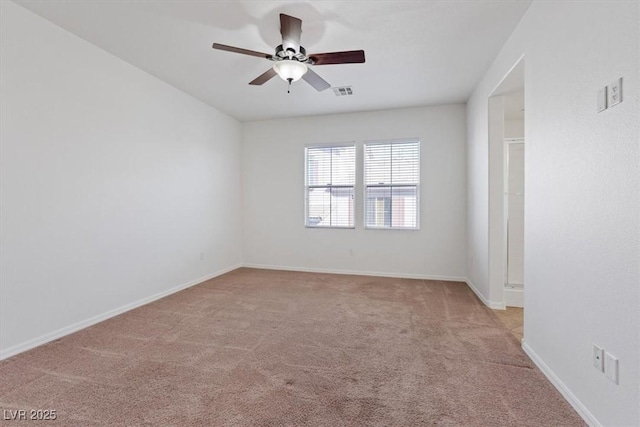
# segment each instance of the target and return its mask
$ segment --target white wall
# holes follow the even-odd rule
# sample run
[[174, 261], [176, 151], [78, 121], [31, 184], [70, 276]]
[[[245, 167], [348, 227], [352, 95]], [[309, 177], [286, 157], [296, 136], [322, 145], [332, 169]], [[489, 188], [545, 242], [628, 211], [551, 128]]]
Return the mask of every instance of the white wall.
[[[359, 272], [419, 277], [438, 277], [460, 279], [465, 276], [465, 105], [444, 106], [299, 118], [246, 123], [243, 126], [244, 260], [246, 264], [299, 269]], [[419, 136], [421, 143], [421, 227], [419, 231], [395, 230], [363, 230], [362, 141]], [[357, 147], [356, 229], [309, 229], [304, 227], [304, 148], [306, 144], [342, 142], [355, 140]]]
[[[640, 246], [639, 93], [639, 19], [638, 2], [536, 1], [530, 8], [468, 101], [468, 275], [478, 289], [490, 300], [488, 272], [488, 160], [487, 97], [521, 56], [525, 54], [525, 189], [525, 349], [592, 424], [627, 426], [640, 424], [639, 266]], [[592, 343], [597, 343], [620, 359], [620, 385], [614, 384], [592, 366]], [[596, 114], [596, 91], [621, 75], [624, 79], [624, 102], [600, 114]], [[616, 29], [609, 31], [592, 31], [596, 28]]]
[[[503, 167], [504, 163], [504, 150], [505, 128], [504, 124], [505, 98], [501, 96], [494, 96], [489, 99], [488, 113], [489, 117], [489, 128], [488, 132], [489, 150], [488, 156], [489, 167], [488, 171], [489, 191], [488, 199], [489, 210], [492, 214], [488, 216], [489, 222], [489, 253], [502, 253], [505, 237], [504, 186], [505, 172]], [[504, 298], [505, 269], [504, 256], [490, 257], [488, 271], [489, 279], [489, 291], [486, 295], [490, 297], [485, 303], [491, 307], [503, 309], [505, 307]], [[492, 165], [500, 165], [500, 167], [492, 167]]]
[[524, 137], [524, 120], [509, 119], [505, 119], [504, 124], [504, 138], [520, 138]]
[[8, 1], [1, 4], [1, 218], [0, 355], [4, 357], [93, 321], [119, 308], [232, 267], [241, 262], [240, 181], [240, 123]]

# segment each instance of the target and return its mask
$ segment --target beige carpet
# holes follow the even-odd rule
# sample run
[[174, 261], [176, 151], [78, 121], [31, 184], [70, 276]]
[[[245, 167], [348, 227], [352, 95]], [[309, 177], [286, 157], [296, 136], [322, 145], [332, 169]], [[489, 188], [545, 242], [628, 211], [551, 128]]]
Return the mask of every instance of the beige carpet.
[[502, 325], [506, 327], [518, 340], [522, 340], [524, 335], [524, 312], [523, 308], [513, 307], [508, 307], [504, 310], [493, 310], [493, 312], [496, 316]]
[[[0, 408], [5, 411], [20, 409], [55, 409], [56, 423], [36, 422], [40, 425], [77, 426], [110, 425], [241, 426], [398, 426], [435, 425], [492, 426], [579, 426], [583, 422], [520, 349], [519, 343], [463, 283], [240, 269], [114, 318], [44, 346], [0, 362]], [[25, 426], [31, 422], [2, 420], [2, 424]]]

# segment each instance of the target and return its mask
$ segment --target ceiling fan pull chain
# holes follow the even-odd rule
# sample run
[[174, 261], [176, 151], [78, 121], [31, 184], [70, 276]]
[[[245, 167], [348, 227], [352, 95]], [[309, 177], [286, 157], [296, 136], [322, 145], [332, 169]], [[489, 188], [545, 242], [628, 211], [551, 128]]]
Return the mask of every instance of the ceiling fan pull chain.
[[287, 79], [288, 83], [288, 89], [287, 93], [290, 93], [290, 89], [292, 81], [292, 78], [288, 78], [290, 79]]

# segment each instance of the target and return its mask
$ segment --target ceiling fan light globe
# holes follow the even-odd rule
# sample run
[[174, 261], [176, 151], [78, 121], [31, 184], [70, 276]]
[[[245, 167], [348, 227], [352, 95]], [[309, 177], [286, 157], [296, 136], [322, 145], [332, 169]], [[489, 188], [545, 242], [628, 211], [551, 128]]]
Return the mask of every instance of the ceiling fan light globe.
[[281, 79], [285, 81], [290, 81], [294, 82], [300, 79], [308, 70], [307, 65], [301, 62], [294, 60], [281, 60], [283, 61], [276, 62], [273, 66], [273, 68]]

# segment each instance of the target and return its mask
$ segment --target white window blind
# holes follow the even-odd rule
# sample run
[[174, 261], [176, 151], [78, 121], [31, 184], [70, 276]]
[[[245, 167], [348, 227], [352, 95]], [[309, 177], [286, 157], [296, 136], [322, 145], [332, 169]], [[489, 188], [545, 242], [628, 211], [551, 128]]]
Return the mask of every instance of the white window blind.
[[354, 228], [354, 197], [355, 175], [355, 144], [340, 146], [306, 147], [306, 207], [305, 226], [310, 227]]
[[379, 142], [365, 143], [364, 150], [365, 190], [365, 228], [400, 229], [417, 229], [419, 225], [419, 196], [420, 166], [419, 141], [404, 141], [402, 142]]

